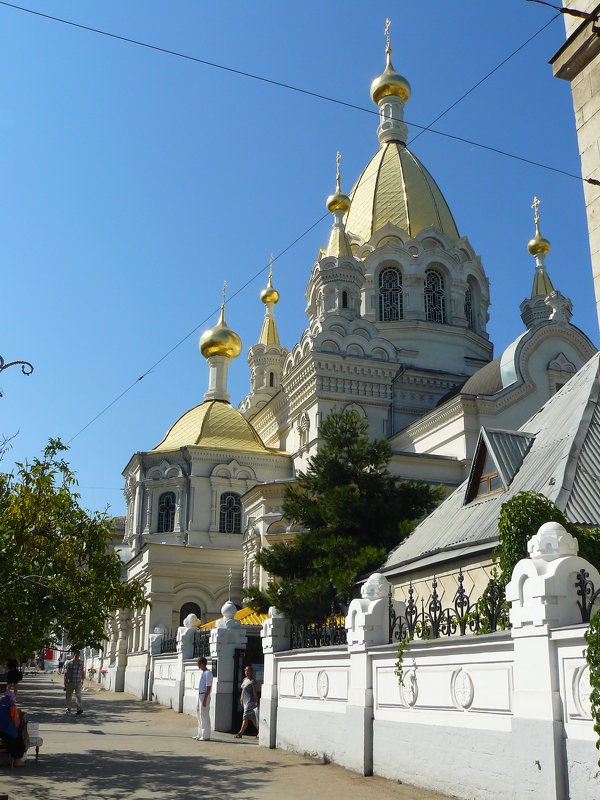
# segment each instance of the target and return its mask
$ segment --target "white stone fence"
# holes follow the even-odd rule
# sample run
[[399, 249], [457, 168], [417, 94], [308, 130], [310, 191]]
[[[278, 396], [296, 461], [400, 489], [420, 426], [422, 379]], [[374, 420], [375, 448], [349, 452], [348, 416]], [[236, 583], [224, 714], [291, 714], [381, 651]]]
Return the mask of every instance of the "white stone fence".
[[493, 799], [520, 798], [595, 800], [600, 796], [600, 778], [596, 778], [598, 753], [591, 717], [589, 671], [584, 657], [586, 624], [582, 624], [575, 583], [582, 568], [599, 589], [600, 576], [593, 566], [577, 556], [577, 542], [558, 523], [546, 523], [528, 543], [529, 557], [518, 563], [506, 590], [512, 629], [487, 635], [413, 641], [403, 648], [402, 685], [396, 675], [397, 645], [389, 645], [388, 581], [379, 574], [366, 583], [362, 598], [351, 602], [347, 617], [347, 645], [309, 650], [289, 650], [289, 623], [273, 609], [262, 630], [265, 670], [260, 713], [260, 744], [324, 757], [363, 774], [375, 774], [463, 798]]

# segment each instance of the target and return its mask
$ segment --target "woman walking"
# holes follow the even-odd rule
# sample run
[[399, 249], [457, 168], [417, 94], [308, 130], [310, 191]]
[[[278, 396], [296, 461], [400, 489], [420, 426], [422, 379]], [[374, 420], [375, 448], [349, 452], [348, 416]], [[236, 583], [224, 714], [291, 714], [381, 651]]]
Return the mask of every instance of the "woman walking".
[[235, 738], [241, 738], [246, 730], [249, 720], [253, 724], [257, 731], [256, 738], [258, 738], [258, 695], [255, 681], [253, 677], [253, 668], [247, 665], [244, 671], [245, 677], [241, 685], [241, 689], [240, 702], [243, 708], [243, 716], [242, 725], [239, 732], [235, 736]]

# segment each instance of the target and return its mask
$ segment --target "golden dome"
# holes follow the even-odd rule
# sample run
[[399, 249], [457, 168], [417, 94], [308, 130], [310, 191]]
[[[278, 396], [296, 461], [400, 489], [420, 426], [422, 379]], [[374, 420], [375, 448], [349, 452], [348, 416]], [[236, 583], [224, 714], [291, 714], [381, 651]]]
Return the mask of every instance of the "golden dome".
[[545, 238], [540, 235], [538, 231], [534, 237], [529, 242], [527, 247], [531, 255], [535, 256], [539, 254], [547, 254], [551, 248], [550, 242]]
[[260, 297], [261, 301], [265, 304], [276, 304], [279, 300], [279, 292], [273, 287], [272, 282], [272, 270], [273, 256], [271, 253], [270, 264], [270, 268], [268, 284], [266, 288], [261, 291]]
[[340, 210], [346, 213], [350, 210], [351, 203], [349, 197], [340, 191], [336, 191], [335, 193], [328, 196], [326, 202], [326, 207], [331, 213]]
[[191, 409], [176, 421], [159, 444], [151, 452], [176, 450], [186, 446], [199, 446], [209, 449], [219, 449], [265, 453], [273, 451], [266, 448], [257, 432], [243, 416], [227, 402], [216, 400], [209, 400]]
[[351, 207], [345, 219], [346, 232], [358, 235], [365, 241], [388, 222], [398, 226], [413, 237], [420, 231], [432, 225], [445, 234], [455, 243], [460, 237], [455, 222], [443, 195], [431, 175], [406, 146], [399, 142], [392, 141], [382, 145], [362, 173], [350, 193]]
[[391, 49], [387, 50], [387, 63], [384, 72], [379, 76], [373, 80], [370, 90], [372, 101], [377, 105], [382, 98], [388, 96], [398, 96], [406, 103], [410, 97], [411, 88], [409, 83], [406, 78], [396, 72], [391, 62]]
[[224, 301], [222, 302], [220, 318], [216, 326], [205, 331], [201, 336], [199, 342], [199, 348], [202, 355], [207, 359], [212, 356], [223, 356], [233, 360], [240, 354], [242, 347], [241, 337], [227, 326], [224, 316]]

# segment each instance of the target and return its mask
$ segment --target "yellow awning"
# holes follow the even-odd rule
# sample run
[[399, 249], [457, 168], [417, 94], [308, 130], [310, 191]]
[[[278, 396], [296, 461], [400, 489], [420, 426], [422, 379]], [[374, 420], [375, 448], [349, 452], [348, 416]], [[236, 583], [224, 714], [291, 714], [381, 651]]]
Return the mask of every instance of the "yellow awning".
[[[234, 619], [239, 620], [242, 625], [261, 625], [264, 620], [268, 618], [268, 614], [264, 614], [258, 613], [250, 608], [246, 607], [236, 612]], [[201, 626], [201, 629], [209, 629], [215, 627], [217, 620], [214, 620]]]

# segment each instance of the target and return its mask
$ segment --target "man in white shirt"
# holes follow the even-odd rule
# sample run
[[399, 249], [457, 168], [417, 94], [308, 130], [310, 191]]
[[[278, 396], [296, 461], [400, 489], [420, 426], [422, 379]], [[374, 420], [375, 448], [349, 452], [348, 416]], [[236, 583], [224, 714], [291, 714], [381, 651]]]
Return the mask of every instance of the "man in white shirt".
[[198, 661], [198, 666], [201, 671], [198, 689], [197, 715], [198, 719], [198, 733], [193, 739], [206, 741], [211, 739], [210, 716], [210, 697], [212, 688], [213, 678], [211, 670], [207, 668], [207, 660], [202, 656]]

